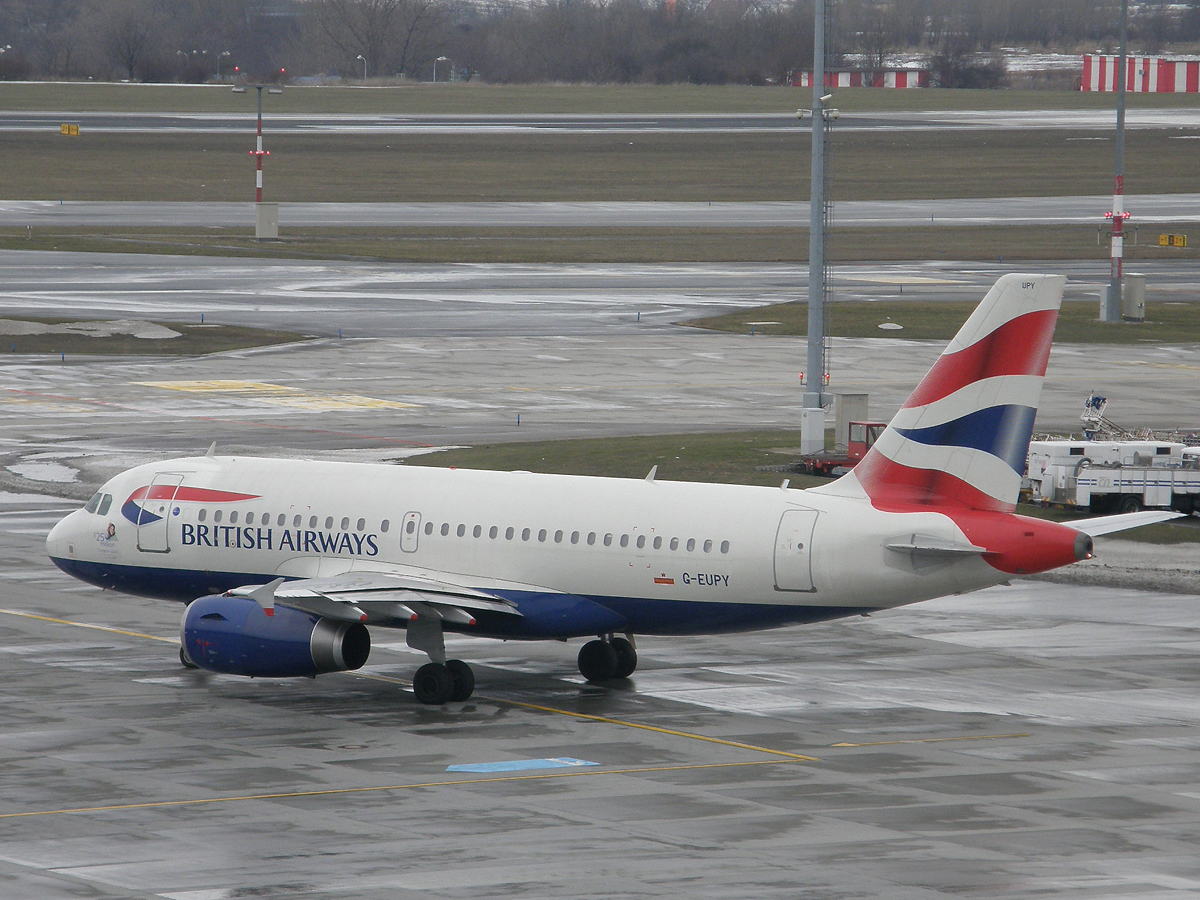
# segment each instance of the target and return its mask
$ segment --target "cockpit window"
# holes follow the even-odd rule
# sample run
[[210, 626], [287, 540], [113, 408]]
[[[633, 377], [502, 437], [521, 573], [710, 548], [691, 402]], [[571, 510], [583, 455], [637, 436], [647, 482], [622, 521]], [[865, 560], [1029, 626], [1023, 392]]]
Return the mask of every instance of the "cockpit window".
[[107, 515], [113, 499], [111, 494], [104, 494], [97, 511], [100, 516]]
[[84, 508], [87, 513], [96, 513], [103, 497], [102, 492], [98, 492], [93, 495]]

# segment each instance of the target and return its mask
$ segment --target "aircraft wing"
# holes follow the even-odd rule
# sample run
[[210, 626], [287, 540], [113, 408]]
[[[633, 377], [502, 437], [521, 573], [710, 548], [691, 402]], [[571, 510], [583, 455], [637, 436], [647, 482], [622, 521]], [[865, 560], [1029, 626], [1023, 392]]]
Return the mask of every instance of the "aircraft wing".
[[1061, 523], [1093, 537], [1117, 532], [1181, 517], [1184, 513], [1167, 510], [1149, 510], [1137, 512], [1097, 517], [1074, 521], [1066, 521]]
[[329, 618], [346, 621], [362, 621], [415, 620], [421, 617], [434, 618], [458, 624], [474, 624], [473, 610], [521, 616], [515, 605], [499, 595], [473, 589], [432, 577], [374, 571], [370, 572], [354, 572], [326, 578], [313, 578], [289, 581], [280, 578], [268, 584], [235, 588], [229, 594], [254, 598], [270, 615], [276, 603]]

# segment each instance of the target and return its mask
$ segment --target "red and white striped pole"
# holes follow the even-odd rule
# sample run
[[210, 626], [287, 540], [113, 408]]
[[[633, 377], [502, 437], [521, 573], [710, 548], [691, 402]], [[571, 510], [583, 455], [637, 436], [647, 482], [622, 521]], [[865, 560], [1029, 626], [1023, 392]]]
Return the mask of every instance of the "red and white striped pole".
[[262, 116], [262, 93], [265, 85], [256, 85], [257, 93], [257, 134], [256, 149], [250, 153], [256, 158], [256, 203], [262, 203], [263, 180], [262, 169], [263, 157], [270, 154], [263, 147]]

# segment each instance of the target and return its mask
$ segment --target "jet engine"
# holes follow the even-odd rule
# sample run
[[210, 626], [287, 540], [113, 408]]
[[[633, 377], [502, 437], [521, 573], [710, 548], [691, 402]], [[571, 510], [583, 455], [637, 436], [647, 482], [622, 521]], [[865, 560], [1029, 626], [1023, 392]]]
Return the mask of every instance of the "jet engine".
[[181, 646], [188, 659], [197, 666], [214, 672], [252, 677], [292, 677], [358, 669], [366, 663], [370, 650], [370, 634], [362, 623], [340, 621], [277, 605], [269, 616], [254, 599], [218, 595], [199, 598], [187, 606], [181, 626]]

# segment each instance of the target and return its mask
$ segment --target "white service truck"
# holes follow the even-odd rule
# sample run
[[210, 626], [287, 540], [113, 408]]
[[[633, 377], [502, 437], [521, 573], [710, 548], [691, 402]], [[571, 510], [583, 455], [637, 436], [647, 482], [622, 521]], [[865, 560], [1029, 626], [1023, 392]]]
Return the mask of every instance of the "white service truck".
[[1097, 513], [1138, 511], [1145, 508], [1172, 509], [1189, 514], [1200, 513], [1200, 449], [1177, 442], [1146, 440], [1036, 440], [1030, 442], [1026, 470], [1026, 482], [1029, 499], [1033, 502], [1088, 508]]

